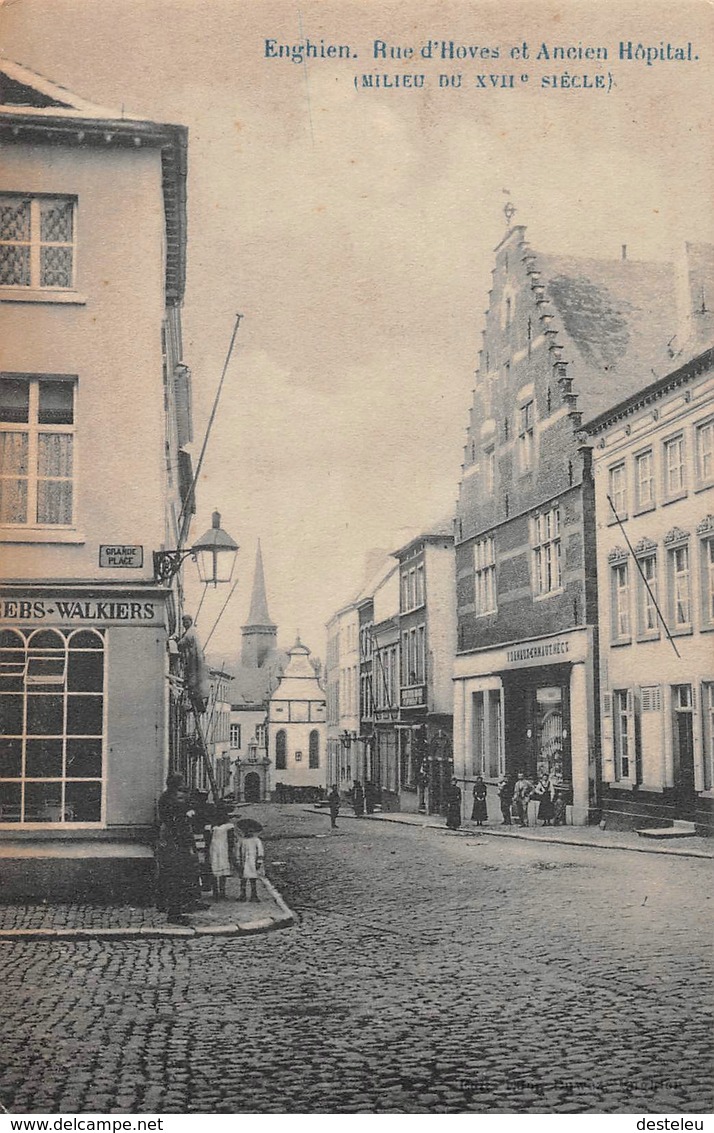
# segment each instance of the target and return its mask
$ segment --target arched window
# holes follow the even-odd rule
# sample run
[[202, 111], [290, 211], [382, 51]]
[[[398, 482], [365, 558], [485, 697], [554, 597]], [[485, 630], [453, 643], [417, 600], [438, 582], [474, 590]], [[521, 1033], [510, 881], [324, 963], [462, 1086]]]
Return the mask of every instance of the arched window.
[[275, 750], [276, 770], [285, 770], [287, 765], [287, 743], [285, 730], [281, 729], [276, 733], [275, 742]]
[[320, 765], [319, 734], [317, 730], [311, 730], [309, 737], [309, 769], [318, 769]]
[[104, 638], [95, 631], [62, 632], [55, 630], [37, 630], [26, 637], [15, 631], [4, 631], [0, 637], [0, 823], [79, 824], [100, 823], [103, 773], [104, 689]]

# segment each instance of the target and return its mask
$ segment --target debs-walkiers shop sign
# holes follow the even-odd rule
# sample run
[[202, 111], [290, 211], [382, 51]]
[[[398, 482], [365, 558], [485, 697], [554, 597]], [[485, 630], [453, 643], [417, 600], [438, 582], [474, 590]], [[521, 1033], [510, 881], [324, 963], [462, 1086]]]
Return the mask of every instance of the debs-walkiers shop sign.
[[79, 625], [83, 624], [100, 625], [104, 624], [123, 625], [162, 625], [164, 621], [164, 607], [162, 602], [140, 596], [94, 595], [90, 597], [83, 595], [66, 596], [47, 592], [40, 597], [25, 595], [9, 596], [0, 594], [0, 623], [39, 625]]

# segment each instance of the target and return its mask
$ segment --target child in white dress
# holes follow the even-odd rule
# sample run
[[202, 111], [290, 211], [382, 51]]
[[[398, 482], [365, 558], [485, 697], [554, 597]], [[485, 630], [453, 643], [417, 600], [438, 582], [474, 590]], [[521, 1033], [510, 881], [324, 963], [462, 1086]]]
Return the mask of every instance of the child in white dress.
[[250, 880], [251, 892], [251, 901], [258, 902], [259, 898], [257, 892], [257, 878], [263, 867], [264, 855], [264, 848], [262, 842], [255, 834], [242, 836], [239, 847], [239, 867], [240, 889], [239, 901], [246, 901], [246, 884]]
[[212, 878], [213, 898], [220, 899], [226, 899], [226, 880], [231, 875], [235, 849], [235, 832], [233, 824], [229, 818], [227, 808], [220, 803], [216, 809], [215, 820], [212, 826], [209, 856]]

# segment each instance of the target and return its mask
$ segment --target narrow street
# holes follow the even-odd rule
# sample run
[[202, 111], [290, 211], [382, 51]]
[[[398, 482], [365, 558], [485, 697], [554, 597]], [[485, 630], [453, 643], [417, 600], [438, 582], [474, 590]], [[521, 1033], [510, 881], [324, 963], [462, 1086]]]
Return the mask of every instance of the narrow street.
[[254, 808], [266, 825], [267, 872], [301, 920], [297, 927], [250, 939], [126, 942], [3, 942], [3, 1040], [0, 1100], [9, 1112], [710, 1112], [712, 1011], [710, 862], [483, 837], [343, 818], [331, 835], [328, 816], [277, 806]]

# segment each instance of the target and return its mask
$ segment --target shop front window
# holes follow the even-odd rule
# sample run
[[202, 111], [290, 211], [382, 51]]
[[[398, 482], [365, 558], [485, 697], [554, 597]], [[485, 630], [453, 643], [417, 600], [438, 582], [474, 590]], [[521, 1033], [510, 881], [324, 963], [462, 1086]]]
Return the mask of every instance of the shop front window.
[[548, 773], [555, 782], [564, 780], [564, 755], [563, 695], [561, 686], [536, 688], [536, 754], [538, 775]]
[[104, 688], [104, 639], [97, 630], [78, 630], [70, 633], [57, 630], [38, 630], [28, 633], [12, 629], [0, 630], [0, 824], [79, 824], [100, 823], [102, 815]]

